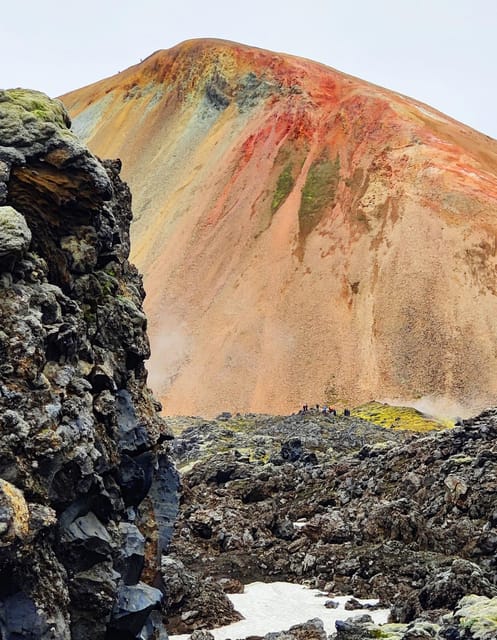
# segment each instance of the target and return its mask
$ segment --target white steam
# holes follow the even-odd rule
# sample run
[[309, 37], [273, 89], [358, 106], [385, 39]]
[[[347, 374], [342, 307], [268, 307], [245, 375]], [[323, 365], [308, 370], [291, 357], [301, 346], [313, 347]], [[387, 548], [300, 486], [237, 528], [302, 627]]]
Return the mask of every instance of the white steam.
[[462, 403], [452, 399], [440, 396], [432, 396], [428, 395], [417, 399], [404, 399], [400, 398], [392, 399], [382, 399], [381, 402], [398, 406], [411, 407], [429, 416], [448, 419], [467, 418], [474, 416], [483, 406], [476, 404]]
[[184, 364], [188, 362], [191, 345], [191, 338], [186, 331], [177, 326], [164, 331], [162, 327], [150, 335], [151, 357], [147, 364], [149, 374], [147, 383], [157, 397], [163, 396], [179, 373]]

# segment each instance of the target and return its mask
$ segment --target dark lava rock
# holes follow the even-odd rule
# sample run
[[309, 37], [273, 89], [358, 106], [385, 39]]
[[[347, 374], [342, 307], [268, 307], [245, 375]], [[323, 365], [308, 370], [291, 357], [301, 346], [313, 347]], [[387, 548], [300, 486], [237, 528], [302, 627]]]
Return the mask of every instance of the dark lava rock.
[[327, 636], [324, 630], [322, 621], [317, 618], [301, 624], [295, 625], [286, 631], [269, 633], [264, 636], [262, 640], [327, 640]]
[[144, 565], [145, 539], [137, 527], [131, 523], [121, 522], [119, 528], [121, 535], [121, 546], [122, 562], [116, 563], [121, 574], [124, 584], [129, 585], [135, 584], [139, 581]]
[[[198, 421], [183, 430], [172, 448], [180, 467], [187, 465], [183, 478], [184, 493], [172, 549], [189, 570], [218, 579], [229, 576], [244, 582], [278, 579], [302, 582], [321, 587], [332, 584], [333, 593], [376, 598], [391, 608], [393, 621], [407, 623], [422, 620], [431, 625], [453, 609], [460, 598], [469, 592], [493, 598], [497, 582], [494, 547], [497, 485], [497, 410], [490, 409], [450, 430], [422, 434], [385, 430], [357, 418], [304, 413], [283, 418], [267, 416], [237, 416], [221, 421]], [[307, 452], [316, 456], [312, 465], [303, 461]], [[416, 634], [429, 633], [417, 625]]]
[[196, 629], [211, 628], [222, 626], [241, 619], [240, 615], [235, 611], [231, 602], [225, 594], [221, 585], [211, 579], [204, 579], [186, 569], [182, 562], [174, 557], [162, 557], [161, 575], [163, 580], [165, 595], [165, 603], [168, 619], [167, 629], [171, 633], [185, 633]]
[[39, 614], [33, 601], [21, 592], [17, 592], [8, 597], [3, 600], [0, 606], [0, 628], [2, 632], [2, 637], [14, 640], [36, 640], [40, 638], [46, 639], [54, 637], [55, 625], [50, 625]]
[[160, 556], [167, 548], [179, 502], [179, 480], [166, 448], [171, 435], [157, 413], [157, 405], [146, 385], [145, 359], [150, 355], [142, 306], [144, 292], [140, 275], [129, 261], [130, 189], [119, 179], [120, 161], [100, 161], [69, 131], [70, 121], [62, 103], [37, 92], [18, 90], [0, 91], [0, 628], [2, 638], [99, 640], [117, 633], [123, 638], [157, 632], [159, 621], [148, 613], [160, 606], [162, 593], [151, 586], [160, 574]]
[[121, 585], [117, 597], [109, 627], [109, 632], [107, 636], [108, 640], [131, 640], [136, 637], [144, 625], [150, 612], [154, 609], [158, 608], [163, 598], [161, 591], [143, 583], [139, 583], [134, 585]]
[[337, 620], [335, 624], [337, 632], [335, 636], [336, 640], [362, 640], [365, 638], [375, 637], [369, 634], [369, 630], [373, 622], [371, 616], [365, 614], [363, 615], [346, 619], [345, 621]]
[[463, 559], [455, 559], [448, 569], [429, 576], [428, 580], [419, 593], [419, 600], [422, 609], [446, 609], [453, 610], [460, 599], [467, 594], [473, 594], [490, 597], [497, 596], [497, 588], [495, 584], [491, 584], [488, 578], [484, 576], [482, 569], [474, 563]]

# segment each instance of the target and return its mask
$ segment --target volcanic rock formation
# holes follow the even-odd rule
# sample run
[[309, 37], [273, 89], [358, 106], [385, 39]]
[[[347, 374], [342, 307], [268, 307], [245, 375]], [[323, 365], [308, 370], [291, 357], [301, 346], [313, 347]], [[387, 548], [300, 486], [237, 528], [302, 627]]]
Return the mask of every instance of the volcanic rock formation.
[[167, 454], [165, 441], [171, 437], [156, 411], [160, 408], [147, 388], [144, 361], [149, 355], [146, 319], [141, 307], [144, 294], [140, 275], [129, 260], [130, 189], [119, 179], [120, 163], [116, 161], [99, 162], [69, 130], [70, 120], [62, 104], [34, 91], [12, 90], [0, 92], [0, 621], [0, 636], [7, 639], [87, 639], [152, 637], [156, 624], [150, 613], [161, 605], [160, 558], [169, 541], [178, 503], [178, 477]]
[[135, 198], [132, 256], [144, 274], [152, 348], [152, 384], [165, 402], [167, 412], [206, 415], [225, 410], [288, 413], [306, 401], [355, 404], [372, 399], [416, 400], [425, 396], [453, 401], [475, 410], [492, 403], [497, 393], [497, 295], [496, 280], [497, 142], [422, 104], [310, 61], [222, 41], [199, 40], [159, 52], [115, 76], [63, 96], [77, 130], [99, 156], [120, 157]]
[[[358, 597], [376, 597], [391, 608], [392, 619], [398, 624], [378, 628], [365, 612], [364, 620], [337, 623], [337, 640], [363, 640], [382, 637], [392, 640], [494, 640], [497, 636], [496, 498], [497, 484], [497, 409], [491, 409], [448, 430], [421, 434], [383, 429], [357, 418], [308, 413], [281, 418], [266, 416], [234, 416], [212, 421], [194, 420], [173, 442], [173, 453], [183, 471], [183, 497], [170, 552], [188, 567], [216, 580], [229, 575], [243, 582], [279, 580], [304, 581], [334, 595], [352, 593]], [[205, 626], [200, 610], [188, 621], [191, 628]], [[178, 425], [178, 419], [169, 419], [171, 425]]]

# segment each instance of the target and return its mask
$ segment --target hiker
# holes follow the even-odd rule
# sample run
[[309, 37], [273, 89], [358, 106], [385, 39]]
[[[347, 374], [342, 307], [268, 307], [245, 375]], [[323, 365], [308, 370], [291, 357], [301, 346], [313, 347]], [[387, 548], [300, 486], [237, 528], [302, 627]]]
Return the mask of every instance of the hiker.
[[347, 408], [345, 408], [343, 414], [345, 416], [350, 416], [350, 410]]

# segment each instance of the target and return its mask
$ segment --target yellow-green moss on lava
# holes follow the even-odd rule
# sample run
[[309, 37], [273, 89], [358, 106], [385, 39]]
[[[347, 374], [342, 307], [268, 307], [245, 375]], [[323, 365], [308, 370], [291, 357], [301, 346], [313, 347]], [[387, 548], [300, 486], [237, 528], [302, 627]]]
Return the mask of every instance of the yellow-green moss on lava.
[[395, 406], [373, 401], [355, 408], [350, 412], [353, 416], [361, 418], [383, 427], [399, 430], [407, 430], [421, 432], [450, 428], [454, 426], [454, 421], [449, 419], [435, 417], [427, 415], [411, 407]]
[[490, 640], [497, 637], [497, 597], [490, 599], [484, 596], [468, 595], [461, 599], [456, 610], [456, 617], [460, 618], [460, 626], [471, 632], [471, 637], [483, 640]]
[[18, 88], [0, 91], [0, 101], [2, 104], [2, 112], [8, 116], [9, 107], [14, 111], [17, 117], [22, 110], [25, 114], [22, 118], [24, 122], [30, 116], [46, 122], [51, 122], [64, 129], [71, 126], [70, 119], [62, 102], [57, 99], [51, 99], [44, 93], [37, 91]]
[[338, 186], [340, 177], [340, 159], [337, 154], [335, 160], [331, 160], [327, 157], [322, 157], [312, 163], [309, 169], [304, 186], [302, 190], [301, 201], [298, 214], [300, 234], [305, 237], [317, 225], [326, 209], [334, 206]]
[[390, 623], [380, 626], [382, 627], [372, 627], [369, 631], [371, 639], [372, 638], [384, 640], [401, 640], [407, 628], [407, 624], [395, 623]]

